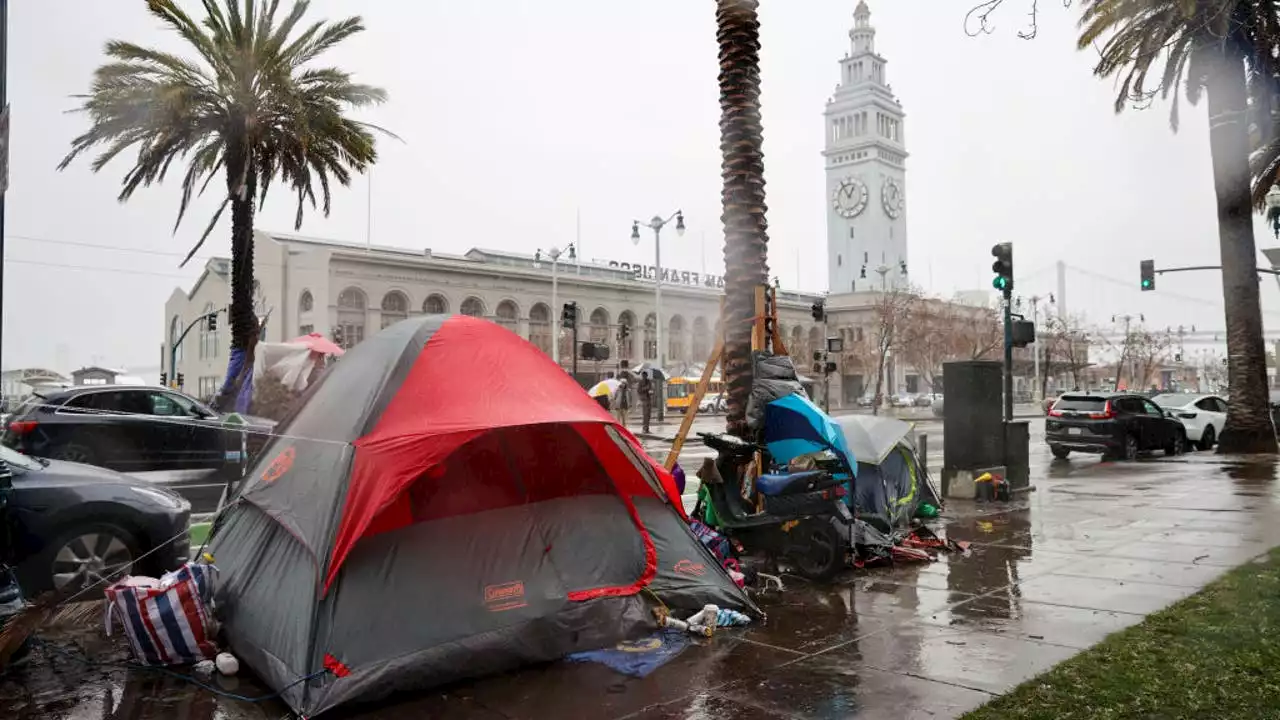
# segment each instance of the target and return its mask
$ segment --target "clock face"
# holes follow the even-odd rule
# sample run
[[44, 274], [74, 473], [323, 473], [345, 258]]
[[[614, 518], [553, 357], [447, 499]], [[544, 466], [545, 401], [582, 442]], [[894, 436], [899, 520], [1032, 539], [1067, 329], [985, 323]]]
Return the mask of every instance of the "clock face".
[[898, 219], [901, 215], [905, 206], [905, 197], [901, 187], [894, 179], [890, 178], [885, 180], [882, 190], [882, 204], [887, 215], [892, 219]]
[[834, 210], [843, 217], [851, 219], [862, 213], [868, 203], [868, 191], [866, 185], [856, 178], [851, 176], [840, 180], [833, 193], [832, 202]]

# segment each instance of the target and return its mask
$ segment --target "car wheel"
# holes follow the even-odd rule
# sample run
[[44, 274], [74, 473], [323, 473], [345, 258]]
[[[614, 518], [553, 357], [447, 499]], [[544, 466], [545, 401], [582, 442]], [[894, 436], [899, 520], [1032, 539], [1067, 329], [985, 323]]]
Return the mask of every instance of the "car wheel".
[[86, 445], [78, 443], [68, 443], [51, 454], [54, 459], [90, 465], [96, 465], [98, 460], [97, 453]]
[[46, 548], [41, 556], [48, 589], [64, 592], [75, 592], [92, 585], [104, 586], [110, 582], [131, 573], [136, 560], [141, 556], [138, 543], [133, 534], [116, 525], [107, 523], [89, 523], [72, 527], [58, 535]]
[[1126, 435], [1122, 452], [1121, 459], [1128, 461], [1135, 461], [1138, 457], [1139, 452], [1137, 438], [1132, 435]]
[[1184, 454], [1186, 445], [1185, 433], [1179, 432], [1174, 438], [1169, 445], [1164, 448], [1164, 451], [1167, 456], [1174, 456]]
[[1216, 442], [1216, 434], [1212, 425], [1208, 425], [1205, 429], [1198, 445], [1200, 450], [1211, 450]]
[[1069, 449], [1056, 446], [1050, 446], [1051, 452], [1054, 457], [1061, 460], [1067, 460], [1071, 451]]

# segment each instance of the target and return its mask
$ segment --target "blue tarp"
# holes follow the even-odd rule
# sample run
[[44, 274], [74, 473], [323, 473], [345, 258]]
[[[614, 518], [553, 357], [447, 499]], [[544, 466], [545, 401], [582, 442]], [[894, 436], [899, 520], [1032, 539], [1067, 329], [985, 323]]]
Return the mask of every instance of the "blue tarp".
[[636, 641], [621, 643], [614, 648], [581, 652], [569, 655], [566, 659], [572, 662], [597, 662], [623, 674], [639, 678], [645, 677], [684, 651], [690, 645], [690, 637], [684, 632], [668, 628]]
[[769, 402], [765, 409], [765, 422], [764, 437], [766, 446], [775, 463], [785, 464], [802, 455], [829, 450], [842, 456], [851, 470], [856, 475], [856, 460], [849, 449], [840, 425], [811, 401], [802, 395], [794, 394]]

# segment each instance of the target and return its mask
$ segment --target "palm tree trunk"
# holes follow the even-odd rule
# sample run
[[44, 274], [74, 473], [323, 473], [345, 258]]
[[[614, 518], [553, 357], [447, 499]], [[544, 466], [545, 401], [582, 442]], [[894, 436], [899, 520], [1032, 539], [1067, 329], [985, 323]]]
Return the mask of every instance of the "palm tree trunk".
[[248, 371], [252, 367], [253, 351], [258, 338], [259, 324], [253, 299], [254, 271], [253, 265], [254, 249], [253, 227], [256, 187], [256, 175], [248, 166], [248, 159], [234, 158], [227, 162], [227, 182], [232, 214], [231, 274], [232, 285], [230, 305], [228, 311], [231, 336], [231, 355], [229, 359], [227, 375], [214, 403], [217, 410], [231, 410]]
[[725, 233], [725, 348], [723, 365], [727, 391], [727, 423], [729, 432], [744, 437], [748, 434], [745, 412], [752, 382], [751, 337], [755, 308], [755, 289], [768, 282], [766, 209], [763, 172], [762, 129], [760, 107], [759, 39], [758, 0], [717, 0], [717, 39], [719, 44], [722, 172], [722, 221]]
[[1277, 452], [1277, 442], [1270, 415], [1262, 321], [1251, 208], [1247, 104], [1243, 45], [1231, 35], [1225, 38], [1204, 37], [1204, 44], [1197, 52], [1200, 68], [1205, 73], [1210, 127], [1210, 142], [1217, 202], [1228, 355], [1228, 415], [1219, 439], [1219, 452], [1230, 453]]

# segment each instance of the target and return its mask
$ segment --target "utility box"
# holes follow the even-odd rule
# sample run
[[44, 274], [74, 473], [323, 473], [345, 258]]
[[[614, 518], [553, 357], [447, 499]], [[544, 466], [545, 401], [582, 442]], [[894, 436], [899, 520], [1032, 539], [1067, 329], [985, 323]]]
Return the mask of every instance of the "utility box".
[[1015, 492], [1030, 487], [1029, 462], [1029, 423], [1025, 421], [1015, 421], [1004, 424], [1004, 463], [1007, 471], [1006, 478], [1011, 490]]
[[[993, 361], [962, 361], [943, 363], [945, 398], [943, 460], [943, 494], [952, 497], [973, 497], [971, 483], [974, 470], [1005, 465], [1004, 455], [1005, 433], [1002, 415], [1002, 363]], [[958, 488], [959, 496], [947, 491], [952, 478], [964, 478], [957, 484], [970, 487]]]

